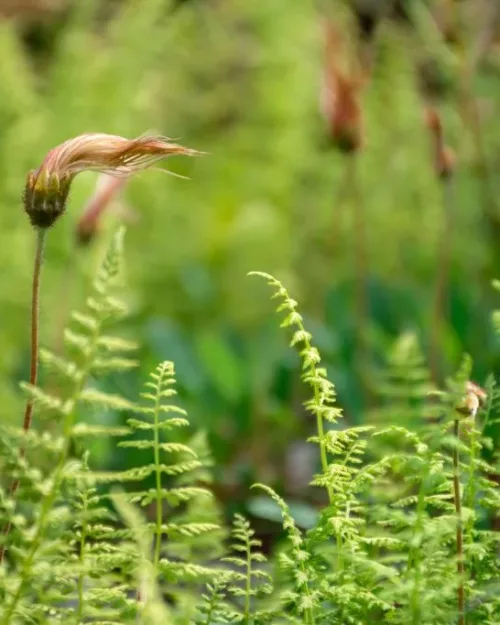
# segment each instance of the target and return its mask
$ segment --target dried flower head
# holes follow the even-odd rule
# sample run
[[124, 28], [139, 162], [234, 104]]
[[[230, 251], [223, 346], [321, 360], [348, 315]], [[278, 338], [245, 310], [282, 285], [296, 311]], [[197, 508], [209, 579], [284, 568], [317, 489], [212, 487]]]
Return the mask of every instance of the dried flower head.
[[25, 209], [33, 225], [39, 228], [49, 228], [64, 212], [72, 180], [80, 172], [90, 170], [109, 174], [116, 177], [125, 177], [151, 166], [158, 161], [171, 155], [194, 155], [198, 152], [170, 142], [165, 138], [157, 136], [144, 136], [130, 140], [119, 136], [98, 133], [80, 135], [63, 143], [49, 151], [39, 168], [28, 173], [24, 197]]
[[442, 179], [447, 179], [452, 175], [456, 162], [456, 156], [452, 149], [445, 145], [443, 129], [441, 119], [437, 111], [432, 107], [427, 107], [425, 111], [425, 122], [432, 135], [434, 156], [434, 165], [437, 176]]
[[486, 391], [471, 381], [467, 381], [465, 389], [466, 392], [461, 403], [457, 409], [460, 413], [465, 415], [474, 419], [480, 406], [486, 402], [487, 396]]
[[326, 35], [325, 50], [326, 55], [325, 64], [324, 84], [321, 94], [321, 109], [327, 123], [330, 136], [337, 147], [344, 152], [354, 152], [362, 146], [362, 131], [361, 92], [365, 82], [365, 78], [360, 76], [359, 72], [355, 72], [352, 68], [341, 67], [345, 55], [342, 54], [342, 44], [340, 34], [336, 28], [329, 22], [325, 22]]
[[97, 182], [96, 189], [94, 193], [85, 207], [79, 220], [76, 227], [76, 242], [82, 246], [88, 245], [93, 239], [98, 231], [101, 216], [112, 203], [126, 183], [127, 179], [123, 177], [116, 177], [105, 174], [101, 174]]

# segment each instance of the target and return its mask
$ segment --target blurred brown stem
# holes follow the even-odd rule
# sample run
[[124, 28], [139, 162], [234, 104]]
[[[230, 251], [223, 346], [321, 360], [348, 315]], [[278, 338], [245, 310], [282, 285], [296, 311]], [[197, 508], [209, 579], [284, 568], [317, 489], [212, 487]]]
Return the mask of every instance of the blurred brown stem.
[[368, 386], [365, 379], [363, 362], [366, 355], [366, 328], [368, 317], [368, 306], [367, 287], [368, 283], [367, 256], [367, 242], [365, 218], [362, 194], [358, 185], [357, 158], [355, 154], [346, 155], [346, 168], [347, 188], [351, 191], [352, 205], [352, 222], [355, 276], [355, 313], [354, 317], [356, 326], [355, 365], [359, 375], [365, 407], [369, 402]]
[[490, 0], [482, 3], [488, 5], [483, 12], [485, 16], [483, 25], [480, 31], [474, 47], [470, 64], [471, 74], [475, 73], [475, 71], [489, 51], [495, 38], [495, 35], [500, 24], [500, 2], [497, 0]]
[[432, 377], [435, 383], [439, 383], [441, 375], [443, 343], [442, 336], [444, 325], [449, 308], [449, 288], [452, 244], [453, 214], [452, 210], [453, 204], [453, 182], [451, 177], [442, 181], [443, 193], [443, 219], [438, 239], [438, 249], [437, 272], [432, 309], [430, 344], [430, 366]]
[[482, 133], [480, 111], [473, 90], [473, 81], [478, 68], [491, 47], [500, 19], [500, 1], [492, 0], [489, 4], [489, 10], [485, 12], [485, 20], [471, 53], [468, 55], [464, 35], [459, 31], [458, 41], [461, 49], [461, 81], [459, 94], [463, 121], [471, 132], [475, 147], [478, 171], [482, 183], [479, 188], [483, 198], [483, 212], [485, 219], [489, 226], [496, 244], [496, 237], [500, 231], [500, 218], [497, 213], [497, 201], [493, 183], [492, 174], [489, 169], [487, 156]]
[[[32, 290], [31, 326], [30, 367], [30, 373], [29, 382], [31, 386], [36, 386], [38, 377], [39, 341], [39, 316], [40, 288], [41, 274], [43, 262], [43, 255], [46, 233], [46, 229], [37, 229], [36, 248], [34, 264]], [[23, 434], [27, 434], [31, 427], [33, 411], [33, 401], [30, 397], [26, 403], [23, 424]], [[3, 531], [4, 539], [4, 543], [0, 548], [0, 564], [1, 564], [7, 549], [7, 542], [11, 527], [11, 523], [7, 522]], [[10, 494], [13, 500], [15, 500], [20, 483], [19, 477], [12, 482], [10, 490]], [[25, 458], [26, 452], [25, 442], [21, 447], [19, 454], [21, 459]]]

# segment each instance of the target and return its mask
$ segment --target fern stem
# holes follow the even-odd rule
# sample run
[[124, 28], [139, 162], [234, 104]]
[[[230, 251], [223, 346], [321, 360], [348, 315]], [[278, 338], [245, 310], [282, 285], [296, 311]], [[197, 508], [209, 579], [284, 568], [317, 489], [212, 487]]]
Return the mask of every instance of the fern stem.
[[212, 616], [214, 615], [216, 603], [217, 601], [217, 595], [214, 591], [211, 597], [211, 598], [204, 625], [211, 625], [212, 623]]
[[[320, 385], [315, 381], [317, 377], [317, 372], [315, 364], [311, 363], [309, 367], [309, 375], [313, 381], [312, 383], [314, 395], [314, 403], [316, 407], [316, 419], [320, 452], [320, 458], [323, 475], [327, 476], [328, 470], [328, 460], [323, 420], [321, 412], [322, 403]], [[342, 572], [344, 565], [342, 551], [342, 537], [338, 533], [336, 537], [337, 547], [338, 568]], [[326, 489], [330, 506], [334, 503], [334, 496], [332, 487], [328, 484]], [[306, 350], [311, 350], [312, 346], [309, 338], [305, 338], [304, 343]], [[302, 321], [298, 321], [297, 325], [300, 331], [307, 337]]]
[[[317, 377], [317, 370], [315, 364], [311, 362], [308, 373], [311, 380], [311, 384], [313, 388], [316, 419], [319, 443], [321, 465], [324, 476], [328, 471], [328, 461], [324, 430], [323, 417], [321, 413], [322, 402], [319, 384], [315, 381]], [[297, 327], [304, 337], [304, 345], [306, 350], [309, 351], [313, 348], [302, 321], [298, 320]], [[331, 486], [327, 486], [328, 499], [331, 505], [333, 502], [333, 491]]]
[[[36, 247], [33, 272], [31, 307], [31, 335], [30, 358], [30, 372], [29, 383], [33, 386], [37, 385], [38, 373], [39, 347], [39, 323], [40, 291], [41, 277], [43, 262], [43, 255], [46, 237], [46, 229], [39, 228], [36, 232]], [[23, 434], [27, 435], [31, 426], [34, 406], [33, 401], [30, 397], [26, 403], [23, 422]], [[4, 543], [0, 548], [0, 564], [2, 563], [7, 547], [7, 542], [11, 528], [11, 523], [7, 522], [3, 531], [4, 539]], [[12, 483], [10, 489], [10, 495], [15, 501], [20, 483], [20, 479], [15, 479]], [[26, 448], [24, 443], [20, 449], [19, 455], [22, 460], [26, 454]]]
[[159, 418], [161, 399], [162, 381], [160, 378], [158, 385], [155, 402], [154, 421], [154, 456], [156, 479], [156, 538], [154, 554], [154, 563], [155, 569], [157, 572], [160, 559], [161, 551], [162, 525], [162, 503], [161, 480], [160, 457], [159, 422]]
[[[79, 573], [77, 585], [78, 601], [76, 615], [76, 622], [79, 624], [83, 617], [84, 603], [84, 595], [85, 573], [84, 564], [86, 544], [87, 534], [87, 525], [84, 517], [84, 521], [82, 524], [81, 531], [79, 555]], [[84, 499], [84, 512], [87, 512], [88, 508], [88, 494], [85, 490]]]
[[[321, 415], [318, 411], [317, 415], [317, 426], [319, 442], [321, 463], [323, 474], [324, 472], [325, 476], [328, 470], [328, 465], [327, 452], [325, 443], [324, 438], [325, 436], [324, 431], [323, 420]], [[333, 492], [330, 486], [328, 486], [327, 491], [330, 505], [333, 502]], [[315, 401], [320, 402], [319, 391], [316, 385], [314, 391], [315, 397]]]
[[426, 483], [429, 475], [430, 463], [430, 459], [428, 458], [425, 466], [425, 470], [421, 480], [418, 496], [416, 514], [416, 518], [408, 560], [408, 570], [414, 569], [413, 584], [411, 599], [412, 625], [418, 625], [421, 621], [421, 603], [420, 599], [421, 569], [421, 553], [419, 540], [423, 532], [426, 489]]
[[463, 542], [462, 511], [462, 507], [460, 489], [460, 483], [459, 452], [458, 448], [459, 440], [459, 420], [455, 418], [454, 426], [455, 445], [453, 449], [453, 482], [454, 498], [456, 517], [456, 539], [457, 561], [458, 586], [457, 590], [458, 612], [458, 625], [465, 625], [465, 600], [464, 577], [465, 570], [464, 565]]
[[250, 625], [250, 608], [251, 586], [252, 567], [251, 562], [251, 550], [250, 537], [247, 537], [247, 567], [245, 585], [245, 595], [244, 618], [243, 625]]

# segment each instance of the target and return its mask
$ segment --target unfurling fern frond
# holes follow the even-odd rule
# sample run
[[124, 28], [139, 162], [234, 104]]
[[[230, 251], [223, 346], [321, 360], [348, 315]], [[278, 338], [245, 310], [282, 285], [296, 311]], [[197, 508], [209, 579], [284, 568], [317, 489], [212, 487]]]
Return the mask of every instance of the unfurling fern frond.
[[263, 277], [274, 290], [273, 297], [282, 301], [276, 312], [287, 314], [280, 326], [286, 328], [294, 328], [290, 346], [297, 348], [302, 362], [302, 381], [312, 389], [313, 397], [305, 403], [307, 410], [316, 417], [318, 436], [313, 440], [319, 444], [322, 470], [330, 501], [333, 495], [329, 482], [328, 443], [328, 438], [325, 432], [324, 422], [336, 424], [342, 416], [342, 410], [336, 406], [336, 393], [334, 385], [327, 377], [326, 369], [320, 366], [321, 358], [318, 350], [312, 343], [312, 336], [304, 327], [302, 315], [297, 310], [298, 303], [291, 298], [285, 287], [271, 275], [254, 271], [250, 275]]
[[[373, 430], [371, 426], [354, 427], [341, 430], [338, 424], [343, 412], [336, 405], [336, 394], [334, 384], [328, 380], [326, 370], [320, 366], [321, 356], [312, 343], [312, 336], [305, 328], [295, 301], [280, 282], [267, 274], [256, 274], [264, 277], [275, 290], [274, 297], [283, 300], [277, 311], [287, 314], [281, 326], [295, 328], [290, 345], [298, 348], [303, 370], [302, 378], [312, 391], [313, 397], [305, 403], [306, 408], [316, 416], [317, 434], [308, 440], [319, 445], [322, 472], [314, 477], [312, 484], [324, 488], [327, 492], [329, 505], [322, 510], [317, 526], [310, 531], [300, 550], [302, 561], [308, 563], [308, 573], [300, 572], [301, 583], [290, 596], [297, 612], [308, 623], [318, 622], [314, 615], [315, 605], [323, 605], [319, 622], [340, 625], [359, 622], [364, 615], [375, 621], [391, 611], [392, 606], [380, 596], [382, 580], [395, 577], [394, 568], [372, 563], [365, 547], [371, 541], [376, 542], [377, 538], [366, 536], [367, 521], [363, 500], [372, 486], [386, 470], [386, 460], [369, 465], [365, 465], [365, 453], [368, 441], [365, 435]], [[283, 502], [274, 496], [290, 529], [290, 516]], [[301, 536], [293, 531], [293, 541]], [[314, 586], [311, 581], [315, 579], [321, 580]]]

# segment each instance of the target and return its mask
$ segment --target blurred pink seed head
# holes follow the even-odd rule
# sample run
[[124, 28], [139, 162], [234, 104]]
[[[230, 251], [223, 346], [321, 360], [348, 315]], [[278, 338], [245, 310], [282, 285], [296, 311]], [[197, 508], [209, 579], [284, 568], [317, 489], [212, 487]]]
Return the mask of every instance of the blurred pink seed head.
[[126, 177], [116, 177], [105, 174], [101, 174], [95, 191], [83, 211], [76, 227], [76, 239], [78, 244], [82, 246], [88, 245], [92, 241], [99, 229], [102, 214], [109, 208], [127, 182]]
[[434, 168], [437, 175], [440, 179], [447, 179], [452, 175], [456, 164], [456, 156], [453, 150], [446, 145], [444, 139], [444, 133], [441, 118], [437, 110], [431, 106], [425, 107], [425, 122], [431, 133], [434, 159]]
[[320, 95], [320, 102], [321, 110], [327, 124], [327, 128], [332, 141], [342, 152], [349, 153], [355, 152], [361, 148], [363, 143], [363, 130], [361, 102], [362, 92], [368, 78], [368, 73], [354, 67], [356, 60], [346, 53], [345, 45], [345, 36], [341, 31], [340, 27], [325, 19], [324, 25], [325, 33], [325, 53], [323, 86]]
[[95, 171], [109, 174], [116, 177], [127, 177], [152, 165], [158, 161], [173, 155], [194, 155], [199, 153], [174, 143], [161, 136], [144, 136], [131, 140], [118, 136], [99, 133], [81, 135], [66, 141], [49, 151], [39, 168], [28, 173], [24, 196], [25, 209], [33, 225], [39, 228], [49, 228], [64, 212], [72, 180], [81, 171]]

